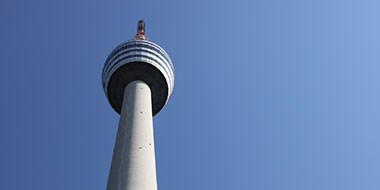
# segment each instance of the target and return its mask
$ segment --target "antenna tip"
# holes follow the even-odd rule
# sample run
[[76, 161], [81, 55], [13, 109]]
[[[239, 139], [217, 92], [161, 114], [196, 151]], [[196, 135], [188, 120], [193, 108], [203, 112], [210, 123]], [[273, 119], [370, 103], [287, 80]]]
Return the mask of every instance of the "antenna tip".
[[137, 33], [135, 37], [136, 40], [147, 40], [147, 37], [145, 35], [145, 23], [143, 19], [142, 19], [138, 21]]

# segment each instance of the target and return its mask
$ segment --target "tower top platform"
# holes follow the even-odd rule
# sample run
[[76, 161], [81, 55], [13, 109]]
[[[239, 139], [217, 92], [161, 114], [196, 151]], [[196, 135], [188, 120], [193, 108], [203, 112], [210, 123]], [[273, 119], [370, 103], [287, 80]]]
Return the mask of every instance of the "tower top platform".
[[108, 57], [105, 62], [102, 73], [102, 85], [109, 102], [116, 112], [120, 114], [121, 110], [125, 87], [131, 82], [135, 80], [141, 80], [148, 84], [152, 93], [152, 107], [153, 115], [157, 114], [164, 106], [167, 102], [172, 93], [174, 86], [174, 70], [172, 62], [169, 56], [163, 48], [151, 41], [149, 41], [145, 35], [145, 25], [141, 25], [141, 21], [140, 21], [135, 39], [122, 43], [113, 50]]

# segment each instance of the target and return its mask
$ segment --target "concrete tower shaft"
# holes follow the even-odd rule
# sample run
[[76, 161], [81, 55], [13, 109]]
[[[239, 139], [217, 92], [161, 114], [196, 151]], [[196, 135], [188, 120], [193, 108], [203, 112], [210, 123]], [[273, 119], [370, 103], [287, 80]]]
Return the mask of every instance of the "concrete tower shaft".
[[111, 166], [107, 187], [107, 190], [157, 190], [154, 143], [153, 124], [152, 116], [151, 93], [149, 86], [144, 81], [134, 81], [129, 83], [125, 89], [125, 93], [115, 145]]

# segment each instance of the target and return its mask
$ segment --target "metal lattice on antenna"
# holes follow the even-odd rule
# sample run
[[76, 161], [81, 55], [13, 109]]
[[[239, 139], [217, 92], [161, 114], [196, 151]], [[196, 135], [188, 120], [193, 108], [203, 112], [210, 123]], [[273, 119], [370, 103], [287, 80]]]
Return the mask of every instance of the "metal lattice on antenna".
[[145, 34], [145, 24], [144, 20], [139, 20], [138, 24], [137, 31], [135, 38], [137, 40], [148, 40], [147, 36]]

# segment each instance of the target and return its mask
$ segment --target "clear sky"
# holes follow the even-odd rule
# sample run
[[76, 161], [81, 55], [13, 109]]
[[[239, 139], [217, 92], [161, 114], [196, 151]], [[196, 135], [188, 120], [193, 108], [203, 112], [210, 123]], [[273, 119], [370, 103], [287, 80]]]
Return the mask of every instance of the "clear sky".
[[158, 184], [159, 190], [380, 190], [380, 3], [376, 0], [245, 0], [139, 1], [115, 0], [101, 1], [1, 0], [0, 6], [0, 190], [105, 190], [119, 116], [109, 105], [101, 87], [101, 72], [106, 56], [120, 43], [130, 39], [135, 35], [137, 21], [142, 18], [146, 20], [146, 31], [151, 40], [161, 45], [170, 55], [174, 63], [176, 78], [174, 92], [167, 105], [154, 119]]

